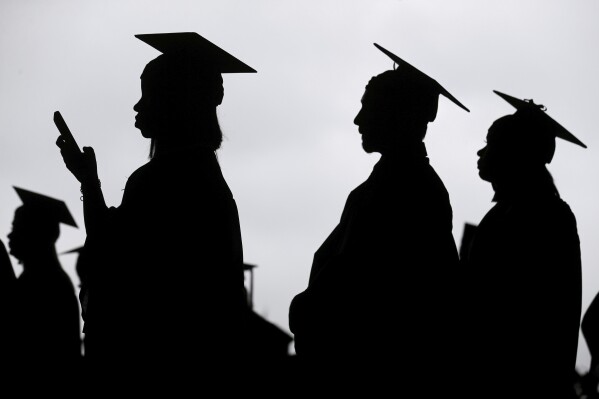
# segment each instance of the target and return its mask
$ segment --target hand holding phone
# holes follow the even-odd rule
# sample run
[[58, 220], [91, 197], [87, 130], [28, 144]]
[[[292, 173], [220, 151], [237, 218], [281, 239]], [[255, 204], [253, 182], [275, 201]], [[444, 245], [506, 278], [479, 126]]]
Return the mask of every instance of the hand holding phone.
[[61, 115], [59, 111], [54, 112], [54, 122], [60, 132], [60, 136], [56, 143], [59, 148], [64, 161], [67, 168], [77, 179], [80, 183], [89, 182], [95, 184], [99, 181], [97, 173], [97, 165], [94, 151], [92, 147], [84, 147], [85, 152], [81, 150]]

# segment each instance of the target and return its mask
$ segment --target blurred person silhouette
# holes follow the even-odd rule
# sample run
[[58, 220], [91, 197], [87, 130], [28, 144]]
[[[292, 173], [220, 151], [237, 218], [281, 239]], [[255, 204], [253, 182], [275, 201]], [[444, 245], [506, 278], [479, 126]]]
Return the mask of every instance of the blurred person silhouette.
[[[468, 110], [436, 81], [380, 46], [374, 45], [397, 64], [397, 69], [386, 71], [370, 80], [361, 101], [361, 108], [354, 120], [362, 137], [362, 147], [366, 153], [380, 153], [381, 157], [368, 179], [349, 194], [339, 223], [314, 255], [307, 289], [293, 298], [289, 311], [289, 326], [294, 336], [297, 359], [304, 370], [303, 378], [316, 386], [326, 386], [334, 391], [353, 392], [356, 388], [386, 392], [389, 388], [398, 393], [425, 395], [444, 394], [451, 379], [443, 372], [437, 374], [437, 366], [448, 359], [451, 347], [450, 302], [450, 280], [458, 264], [458, 253], [452, 234], [452, 210], [448, 193], [443, 183], [431, 165], [423, 142], [428, 124], [436, 119], [439, 95], [443, 95], [462, 108]], [[432, 369], [439, 381], [429, 383]]]
[[10, 367], [18, 373], [20, 378], [26, 378], [29, 383], [19, 389], [33, 389], [40, 388], [39, 384], [45, 388], [58, 388], [64, 393], [76, 386], [81, 357], [79, 310], [77, 298], [72, 281], [60, 264], [56, 251], [55, 244], [60, 234], [60, 223], [77, 228], [77, 224], [63, 201], [17, 187], [13, 187], [24, 204], [15, 210], [11, 231], [8, 235], [8, 245], [10, 253], [19, 261], [23, 268], [21, 273], [15, 281], [10, 294], [10, 320], [1, 328], [10, 330], [11, 340], [8, 350], [12, 356]]
[[467, 269], [470, 292], [471, 358], [475, 384], [474, 397], [484, 391], [486, 397], [566, 398], [572, 396], [581, 310], [581, 256], [575, 216], [566, 202], [562, 200], [546, 166], [554, 157], [557, 137], [586, 148], [584, 144], [549, 116], [544, 107], [529, 100], [523, 100], [495, 91], [503, 99], [516, 108], [516, 113], [497, 118], [489, 129], [484, 147], [478, 151], [478, 175], [493, 186], [495, 205], [482, 219], [476, 230], [468, 256]]
[[[91, 342], [87, 352], [88, 362], [92, 367], [93, 389], [106, 389], [106, 381], [137, 392], [143, 388], [153, 393], [157, 387], [182, 389], [204, 387], [240, 372], [239, 355], [241, 350], [243, 317], [245, 307], [242, 244], [237, 206], [222, 173], [216, 155], [222, 140], [216, 109], [224, 97], [222, 73], [251, 73], [253, 69], [194, 32], [135, 35], [141, 40], [163, 53], [146, 65], [141, 77], [142, 97], [134, 107], [136, 112], [135, 125], [144, 137], [151, 140], [150, 161], [138, 169], [128, 178], [120, 207], [106, 207], [97, 173], [95, 154], [91, 147], [83, 147], [83, 153], [71, 151], [60, 137], [57, 142], [66, 165], [81, 184], [87, 235], [85, 244], [89, 301], [86, 314], [86, 336]], [[222, 389], [233, 389], [236, 385], [223, 385]]]

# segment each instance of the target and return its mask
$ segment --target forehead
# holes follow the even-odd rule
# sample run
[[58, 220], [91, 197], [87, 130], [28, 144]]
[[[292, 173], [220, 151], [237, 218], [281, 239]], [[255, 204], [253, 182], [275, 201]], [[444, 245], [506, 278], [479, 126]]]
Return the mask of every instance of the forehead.
[[35, 224], [35, 220], [38, 219], [40, 213], [36, 211], [36, 209], [28, 206], [22, 205], [15, 210], [14, 216], [12, 224], [13, 228], [27, 228]]
[[555, 148], [555, 138], [546, 132], [541, 127], [518, 116], [512, 114], [500, 118], [494, 122], [489, 129], [487, 135], [487, 143], [495, 147], [501, 147], [507, 149], [514, 153], [523, 151], [529, 154], [536, 154], [545, 159], [550, 160]]
[[376, 77], [373, 77], [365, 88], [365, 89], [361, 99], [362, 103], [379, 103], [392, 102], [396, 103], [406, 98], [404, 91], [400, 87], [383, 82], [375, 81]]
[[222, 84], [223, 80], [222, 75], [213, 64], [207, 63], [203, 60], [185, 53], [161, 54], [146, 65], [141, 75], [142, 85], [149, 86], [157, 84], [164, 85], [178, 85], [183, 84], [188, 85]]
[[489, 127], [486, 138], [487, 146], [498, 148], [511, 152], [516, 152], [520, 150], [530, 149], [534, 146], [527, 137], [521, 137], [522, 135], [510, 124], [503, 123], [496, 121]]
[[389, 70], [371, 78], [367, 85], [363, 98], [369, 101], [388, 101], [406, 103], [415, 103], [420, 104], [434, 102], [438, 99], [438, 94], [428, 80], [424, 80], [407, 72], [401, 72], [397, 70]]

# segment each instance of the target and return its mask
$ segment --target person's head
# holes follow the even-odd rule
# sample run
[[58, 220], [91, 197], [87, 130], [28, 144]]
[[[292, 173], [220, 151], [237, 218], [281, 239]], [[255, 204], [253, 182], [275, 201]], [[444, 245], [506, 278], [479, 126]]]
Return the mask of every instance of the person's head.
[[218, 150], [222, 141], [222, 132], [219, 126], [216, 111], [216, 107], [221, 103], [224, 93], [222, 76], [215, 70], [206, 66], [198, 57], [192, 57], [184, 53], [170, 53], [161, 55], [147, 64], [141, 76], [142, 96], [134, 108], [137, 113], [135, 125], [141, 132], [144, 137], [156, 140], [179, 140], [183, 142], [196, 142], [212, 150]]
[[386, 71], [374, 77], [369, 81], [361, 101], [361, 108], [354, 120], [362, 137], [362, 146], [366, 152], [378, 152], [383, 153], [395, 151], [403, 146], [409, 146], [421, 142], [425, 137], [428, 123], [434, 121], [437, 115], [439, 94], [442, 94], [464, 109], [466, 108], [436, 81], [375, 43], [376, 47], [388, 56], [398, 65], [397, 69]]
[[477, 152], [479, 176], [486, 181], [498, 184], [505, 184], [538, 175], [548, 173], [545, 165], [552, 161], [556, 147], [556, 136], [585, 147], [582, 143], [547, 115], [543, 106], [535, 104], [531, 101], [524, 101], [496, 92], [517, 108], [517, 112], [502, 117], [493, 122], [487, 133], [486, 145]]
[[198, 144], [213, 151], [220, 147], [223, 135], [219, 125], [216, 110], [223, 100], [224, 93], [222, 73], [233, 72], [255, 72], [255, 71], [197, 34], [190, 32], [178, 33], [138, 35], [135, 36], [163, 53], [147, 64], [141, 76], [142, 96], [134, 108], [137, 113], [135, 125], [141, 132], [144, 137], [152, 139], [153, 145], [157, 140], [174, 143]]
[[390, 70], [376, 76], [369, 81], [361, 101], [361, 107], [354, 120], [362, 137], [362, 146], [366, 152], [376, 152], [383, 153], [402, 145], [421, 142], [424, 138], [426, 133], [428, 122], [433, 121], [436, 115], [439, 95], [421, 80], [411, 78], [409, 74], [399, 72], [399, 70]]
[[8, 239], [9, 253], [21, 262], [26, 262], [29, 257], [53, 247], [60, 234], [59, 224], [56, 220], [31, 206], [24, 205], [17, 208], [14, 215], [11, 232], [8, 235]]
[[544, 168], [546, 164], [550, 162], [555, 152], [555, 137], [546, 134], [526, 115], [516, 112], [515, 114], [507, 115], [500, 118], [493, 122], [486, 137], [486, 145], [477, 152], [479, 158], [478, 163], [479, 175], [482, 179], [492, 183], [501, 180], [511, 180], [519, 176], [526, 175], [530, 172]]
[[76, 224], [64, 202], [50, 197], [15, 187], [16, 191], [24, 204], [17, 208], [14, 215], [11, 231], [8, 235], [8, 246], [11, 254], [22, 263], [41, 254], [46, 254], [48, 250], [53, 250], [60, 233], [59, 223], [64, 223], [77, 228]]

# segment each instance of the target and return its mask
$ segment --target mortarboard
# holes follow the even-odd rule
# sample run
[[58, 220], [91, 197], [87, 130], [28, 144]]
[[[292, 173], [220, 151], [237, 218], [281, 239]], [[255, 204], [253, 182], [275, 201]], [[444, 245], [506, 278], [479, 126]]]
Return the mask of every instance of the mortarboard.
[[83, 251], [84, 247], [85, 246], [78, 246], [80, 247], [73, 248], [73, 249], [62, 252], [61, 255], [66, 254], [70, 254], [75, 253], [79, 254]]
[[252, 271], [256, 266], [256, 265], [245, 263], [244, 262], [243, 267], [244, 271]]
[[493, 92], [502, 98], [516, 109], [516, 112], [526, 113], [539, 122], [536, 122], [543, 127], [543, 131], [549, 133], [554, 137], [558, 137], [562, 139], [578, 145], [584, 148], [588, 147], [578, 139], [545, 112], [546, 108], [542, 105], [533, 103], [533, 100], [522, 100], [508, 95], [495, 90]]
[[409, 74], [416, 79], [421, 81], [431, 87], [432, 91], [437, 95], [442, 94], [457, 105], [468, 112], [470, 112], [469, 110], [435, 80], [405, 61], [376, 43], [373, 45], [394, 61], [398, 66], [398, 71]]
[[198, 34], [194, 32], [178, 32], [174, 33], [165, 33], [141, 34], [134, 36], [164, 54], [175, 53], [190, 53], [202, 59], [202, 61], [214, 66], [220, 73], [255, 73], [255, 70]]
[[63, 201], [13, 186], [18, 195], [23, 203], [23, 206], [34, 210], [45, 216], [48, 220], [52, 220], [58, 223], [63, 223], [74, 227], [78, 227], [74, 219]]

